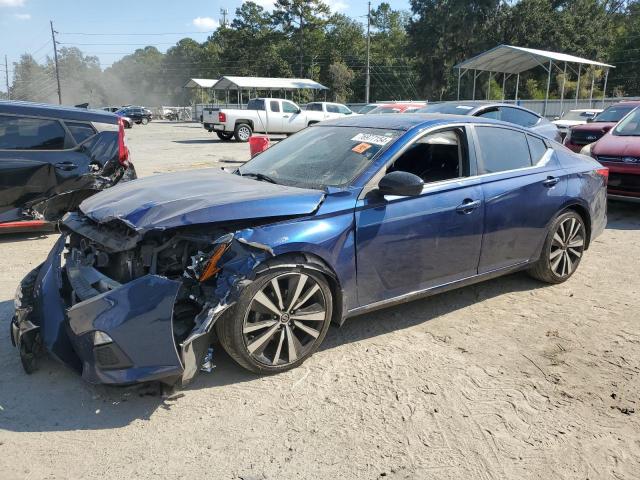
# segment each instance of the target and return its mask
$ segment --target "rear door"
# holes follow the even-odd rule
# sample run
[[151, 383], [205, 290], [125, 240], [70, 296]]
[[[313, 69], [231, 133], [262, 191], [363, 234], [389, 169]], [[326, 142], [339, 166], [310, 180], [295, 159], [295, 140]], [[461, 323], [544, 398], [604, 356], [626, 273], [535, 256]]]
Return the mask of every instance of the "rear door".
[[[8, 115], [0, 115], [0, 222], [19, 218], [19, 210], [27, 204], [37, 202], [66, 189], [73, 189], [80, 176], [88, 172], [90, 159], [80, 151], [75, 150], [76, 142], [70, 132], [60, 121], [53, 119]], [[76, 122], [77, 136], [83, 134]]]
[[557, 159], [553, 149], [549, 148], [543, 138], [513, 128], [488, 126], [474, 126], [479, 170], [485, 204], [485, 225], [478, 274], [525, 263], [535, 258], [544, 240], [549, 222], [560, 209], [567, 186], [566, 176]]
[[281, 100], [276, 100], [271, 99], [267, 100], [269, 108], [268, 117], [268, 132], [279, 133], [284, 132], [283, 128], [284, 120], [281, 105]]

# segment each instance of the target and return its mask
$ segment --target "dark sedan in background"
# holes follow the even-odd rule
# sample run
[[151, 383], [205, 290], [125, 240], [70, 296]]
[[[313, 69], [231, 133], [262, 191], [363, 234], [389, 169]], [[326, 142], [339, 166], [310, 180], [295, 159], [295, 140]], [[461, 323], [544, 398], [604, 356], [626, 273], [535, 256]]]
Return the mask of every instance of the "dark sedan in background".
[[36, 367], [36, 355], [45, 350], [77, 370], [86, 380], [94, 383], [125, 384], [156, 380], [169, 384], [189, 381], [209, 358], [214, 329], [227, 353], [241, 366], [258, 373], [278, 373], [298, 366], [318, 349], [332, 321], [341, 325], [347, 317], [524, 269], [544, 282], [561, 283], [572, 277], [592, 241], [606, 225], [606, 169], [590, 158], [576, 154], [534, 132], [504, 122], [465, 116], [412, 114], [348, 116], [314, 125], [280, 142], [231, 173], [212, 169], [154, 176], [116, 186], [82, 202], [79, 212], [65, 216], [62, 236], [45, 261], [24, 279], [16, 295], [11, 335], [28, 373]]
[[472, 102], [448, 102], [431, 104], [416, 111], [419, 113], [436, 113], [460, 115], [466, 115], [503, 121], [528, 128], [552, 140], [561, 141], [560, 133], [556, 125], [540, 115], [534, 112], [516, 105], [491, 102], [470, 101]]
[[143, 107], [135, 106], [128, 106], [116, 111], [115, 114], [119, 116], [126, 117], [132, 121], [133, 123], [145, 125], [149, 123], [152, 120], [153, 116], [151, 111]]
[[125, 143], [123, 124], [118, 116], [103, 111], [12, 101], [0, 101], [0, 233], [46, 228], [67, 212], [76, 208], [86, 198], [121, 181], [136, 178], [135, 171], [129, 160], [129, 153]]

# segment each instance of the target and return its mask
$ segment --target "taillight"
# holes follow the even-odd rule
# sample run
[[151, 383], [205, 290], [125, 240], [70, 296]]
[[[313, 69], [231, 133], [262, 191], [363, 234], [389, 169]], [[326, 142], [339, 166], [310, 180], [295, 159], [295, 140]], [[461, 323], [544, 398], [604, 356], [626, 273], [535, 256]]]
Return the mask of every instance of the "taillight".
[[221, 123], [225, 123], [227, 119], [226, 118], [226, 114], [223, 112], [218, 112], [218, 121]]
[[604, 167], [605, 168], [597, 169], [596, 172], [597, 174], [603, 177], [605, 186], [608, 184], [609, 170], [608, 168]]
[[125, 139], [124, 122], [122, 118], [119, 118], [118, 121], [119, 126], [118, 135], [118, 157], [120, 164], [126, 167], [128, 166], [129, 151], [125, 143]]

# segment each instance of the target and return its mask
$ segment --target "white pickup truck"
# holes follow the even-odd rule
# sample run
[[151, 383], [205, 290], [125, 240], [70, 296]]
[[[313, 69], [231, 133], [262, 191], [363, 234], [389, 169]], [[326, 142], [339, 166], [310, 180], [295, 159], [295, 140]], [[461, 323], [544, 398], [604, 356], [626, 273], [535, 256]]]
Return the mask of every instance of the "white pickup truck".
[[324, 112], [304, 111], [296, 104], [288, 100], [273, 98], [256, 98], [249, 101], [246, 109], [221, 109], [214, 107], [204, 108], [203, 113], [203, 127], [210, 132], [215, 132], [221, 140], [230, 140], [234, 138], [240, 142], [247, 142], [253, 133], [284, 134], [294, 133], [305, 128], [310, 125], [324, 120]]

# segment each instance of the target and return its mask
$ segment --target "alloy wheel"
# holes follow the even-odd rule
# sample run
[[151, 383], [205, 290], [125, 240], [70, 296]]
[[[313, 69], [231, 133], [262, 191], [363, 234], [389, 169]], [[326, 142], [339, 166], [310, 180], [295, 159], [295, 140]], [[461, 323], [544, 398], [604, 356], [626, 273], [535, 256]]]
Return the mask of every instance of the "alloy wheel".
[[315, 279], [307, 274], [294, 272], [278, 275], [265, 284], [254, 296], [245, 315], [243, 323], [243, 334], [245, 346], [250, 356], [257, 362], [271, 366], [284, 366], [295, 362], [311, 351], [322, 331], [325, 322], [329, 321], [324, 293]]
[[247, 141], [250, 137], [251, 133], [249, 128], [245, 126], [241, 126], [238, 130], [238, 134], [239, 138], [243, 141]]
[[569, 217], [560, 223], [552, 239], [549, 260], [551, 269], [557, 276], [562, 277], [570, 276], [575, 271], [584, 251], [585, 237], [585, 232], [584, 227], [581, 221], [574, 217]]

